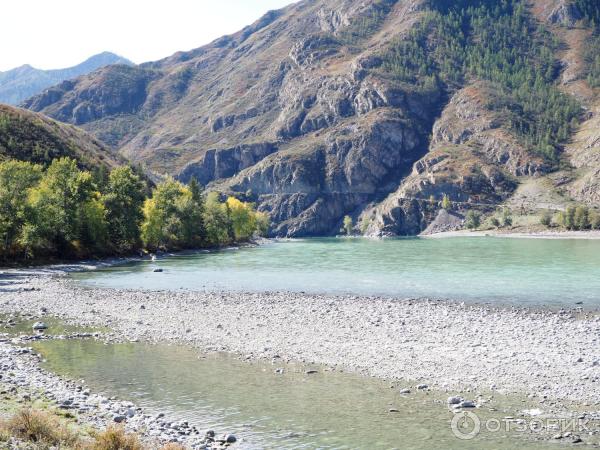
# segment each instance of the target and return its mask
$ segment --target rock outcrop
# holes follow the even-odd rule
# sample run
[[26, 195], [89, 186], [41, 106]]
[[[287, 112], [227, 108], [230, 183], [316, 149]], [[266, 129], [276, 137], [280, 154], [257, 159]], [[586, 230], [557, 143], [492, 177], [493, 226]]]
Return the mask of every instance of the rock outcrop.
[[[388, 56], [389, 48], [409, 39], [416, 28], [428, 17], [423, 11], [435, 5], [443, 10], [444, 2], [425, 0], [304, 0], [269, 14], [237, 33], [217, 39], [209, 45], [137, 67], [111, 66], [61, 84], [25, 102], [27, 107], [84, 128], [125, 156], [158, 175], [171, 174], [185, 182], [194, 177], [204, 185], [257, 202], [259, 208], [271, 215], [274, 235], [301, 236], [338, 233], [345, 214], [359, 220], [371, 235], [418, 234], [436, 219], [442, 195], [448, 195], [461, 208], [492, 209], [509, 198], [523, 179], [543, 177], [554, 168], [518, 136], [510, 119], [514, 105], [499, 102], [498, 85], [480, 81], [471, 72], [461, 80], [448, 83], [438, 74], [429, 74], [425, 83], [394, 75]], [[567, 0], [537, 0], [526, 6], [557, 35], [580, 21], [582, 12]], [[597, 190], [594, 172], [573, 187], [574, 197], [592, 196]], [[568, 78], [583, 84], [584, 65], [579, 58]], [[557, 55], [556, 74], [548, 74], [559, 85], [561, 55]], [[426, 50], [438, 57], [433, 39]], [[440, 64], [429, 62], [439, 72]]]

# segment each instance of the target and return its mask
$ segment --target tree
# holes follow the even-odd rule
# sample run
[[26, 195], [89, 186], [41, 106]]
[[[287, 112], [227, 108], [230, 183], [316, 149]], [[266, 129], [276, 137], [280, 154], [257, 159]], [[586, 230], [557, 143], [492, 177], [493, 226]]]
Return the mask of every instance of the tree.
[[256, 214], [254, 210], [254, 206], [251, 204], [242, 202], [234, 197], [229, 197], [227, 200], [227, 205], [229, 209], [229, 215], [231, 220], [234, 233], [234, 237], [236, 241], [241, 241], [249, 239], [257, 230], [257, 225]]
[[467, 228], [472, 230], [478, 228], [481, 224], [481, 218], [479, 214], [475, 211], [471, 210], [469, 210], [466, 215], [465, 225]]
[[[103, 220], [99, 214], [87, 214], [92, 207], [89, 203], [96, 200], [97, 195], [93, 189], [92, 175], [88, 172], [83, 172], [78, 169], [75, 160], [67, 158], [60, 158], [53, 161], [41, 179], [39, 185], [29, 191], [26, 212], [28, 223], [24, 230], [21, 243], [31, 252], [38, 250], [45, 252], [56, 253], [60, 256], [67, 256], [71, 251], [80, 249], [80, 239], [87, 240], [91, 237], [86, 234], [89, 229], [100, 229], [103, 225], [87, 222], [91, 220]], [[105, 242], [98, 242], [94, 244], [100, 249], [104, 246]]]
[[574, 206], [568, 206], [563, 216], [562, 221], [562, 225], [566, 228], [570, 230], [574, 229], [576, 225], [575, 222], [576, 207]]
[[270, 221], [269, 217], [266, 213], [262, 212], [256, 212], [256, 227], [258, 235], [263, 237], [268, 236], [270, 225]]
[[540, 223], [544, 226], [546, 227], [550, 227], [552, 224], [552, 216], [549, 211], [545, 211], [542, 215], [540, 219]]
[[28, 194], [28, 190], [36, 185], [40, 180], [42, 171], [41, 166], [19, 161], [5, 161], [0, 164], [0, 237], [3, 247], [2, 252], [5, 256], [14, 252], [14, 247], [19, 236], [25, 224], [25, 206]]
[[171, 249], [192, 248], [200, 245], [203, 238], [202, 215], [201, 206], [195, 201], [192, 191], [181, 183], [170, 178], [158, 185], [154, 190], [151, 198], [146, 200], [143, 207], [144, 219], [141, 229], [141, 236], [144, 243], [149, 249]]
[[351, 217], [347, 215], [346, 215], [343, 220], [343, 226], [342, 230], [346, 235], [350, 236], [353, 232], [353, 221]]
[[502, 225], [505, 227], [511, 227], [513, 224], [513, 219], [510, 211], [508, 208], [504, 208], [502, 214]]
[[131, 250], [139, 245], [140, 239], [140, 227], [144, 216], [142, 210], [144, 199], [144, 185], [139, 176], [135, 174], [130, 167], [121, 167], [115, 169], [109, 174], [103, 199], [108, 225], [108, 231], [111, 243], [116, 250], [120, 252]]
[[228, 213], [227, 205], [220, 202], [219, 199], [219, 194], [216, 192], [211, 192], [206, 196], [204, 214], [204, 222], [206, 230], [206, 243], [210, 246], [219, 246], [227, 244], [230, 242], [230, 236], [228, 232], [231, 220]]
[[593, 211], [590, 214], [590, 224], [592, 229], [596, 230], [600, 230], [600, 214], [597, 213], [599, 212]]
[[452, 203], [448, 195], [444, 194], [442, 201], [441, 207], [448, 212], [450, 212], [452, 208]]
[[590, 227], [589, 214], [589, 209], [584, 206], [579, 206], [575, 208], [575, 212], [573, 217], [574, 229], [579, 230], [585, 230]]

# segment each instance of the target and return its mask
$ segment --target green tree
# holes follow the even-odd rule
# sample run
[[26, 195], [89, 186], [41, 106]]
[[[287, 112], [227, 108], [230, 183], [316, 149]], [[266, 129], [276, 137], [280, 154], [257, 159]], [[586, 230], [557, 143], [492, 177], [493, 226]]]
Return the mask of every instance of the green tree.
[[480, 214], [475, 211], [471, 210], [469, 210], [466, 215], [465, 224], [467, 228], [472, 230], [478, 228], [481, 224], [481, 219]]
[[209, 246], [219, 246], [227, 244], [231, 242], [231, 237], [229, 231], [228, 231], [231, 226], [231, 220], [228, 211], [227, 205], [219, 201], [219, 194], [216, 192], [211, 192], [206, 196], [204, 212], [204, 221], [206, 232], [206, 241]]
[[42, 171], [41, 166], [25, 162], [11, 160], [0, 163], [0, 238], [3, 245], [3, 249], [2, 253], [4, 256], [12, 254], [16, 251], [15, 246], [25, 224], [25, 207], [29, 189], [35, 186], [40, 180]]
[[233, 229], [234, 235], [234, 239], [237, 241], [241, 241], [249, 239], [257, 230], [256, 216], [252, 205], [247, 203], [242, 202], [234, 197], [229, 197], [226, 202], [229, 211], [229, 215]]
[[513, 224], [513, 219], [511, 213], [511, 212], [508, 208], [504, 208], [502, 212], [502, 225], [505, 227], [511, 227]]
[[569, 206], [566, 210], [563, 217], [562, 224], [567, 229], [571, 230], [575, 229], [576, 225], [575, 218], [577, 208], [574, 206]]
[[449, 212], [451, 211], [452, 207], [452, 203], [448, 195], [444, 194], [443, 197], [441, 206], [442, 208], [443, 209]]
[[589, 208], [582, 206], [578, 206], [575, 210], [574, 216], [573, 217], [574, 229], [579, 230], [585, 230], [590, 227], [589, 212]]
[[592, 229], [596, 230], [600, 230], [600, 215], [599, 213], [595, 211], [591, 211], [590, 214], [590, 225]]
[[[27, 203], [27, 219], [29, 223], [24, 228], [22, 243], [32, 254], [38, 251], [45, 253], [56, 253], [59, 257], [69, 256], [72, 250], [84, 250], [81, 246], [81, 240], [89, 242], [94, 238], [87, 234], [87, 230], [103, 228], [101, 224], [89, 223], [90, 220], [103, 220], [98, 213], [87, 214], [92, 206], [90, 202], [96, 201], [97, 194], [93, 189], [92, 175], [88, 172], [82, 172], [77, 168], [76, 161], [68, 158], [61, 158], [53, 161], [43, 176], [38, 186], [30, 190]], [[103, 248], [106, 242], [94, 242], [95, 247]]]
[[266, 213], [262, 212], [256, 212], [256, 227], [258, 235], [264, 237], [268, 236], [270, 225], [270, 221], [269, 217]]
[[108, 225], [108, 231], [112, 246], [119, 252], [129, 251], [137, 247], [140, 242], [140, 227], [144, 216], [142, 210], [144, 199], [144, 185], [139, 176], [135, 174], [130, 167], [122, 167], [114, 169], [109, 175], [103, 199]]
[[145, 246], [151, 249], [172, 249], [191, 248], [200, 245], [203, 233], [201, 216], [202, 212], [199, 205], [195, 202], [191, 190], [181, 183], [169, 178], [165, 181], [157, 185], [153, 192], [152, 197], [146, 200], [143, 207], [144, 219], [141, 229], [141, 236]]
[[540, 222], [542, 225], [546, 227], [550, 227], [552, 224], [552, 216], [549, 211], [545, 211], [540, 218]]
[[346, 215], [343, 220], [343, 225], [342, 230], [345, 234], [349, 236], [352, 235], [354, 226], [352, 218], [348, 215]]

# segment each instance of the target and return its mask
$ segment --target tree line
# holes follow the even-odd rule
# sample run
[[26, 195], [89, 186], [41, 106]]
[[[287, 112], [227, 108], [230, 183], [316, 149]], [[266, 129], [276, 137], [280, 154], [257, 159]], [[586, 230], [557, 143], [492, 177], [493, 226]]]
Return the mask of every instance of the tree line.
[[500, 112], [509, 127], [520, 136], [530, 149], [553, 163], [558, 163], [560, 146], [567, 140], [582, 110], [575, 100], [560, 92], [554, 83], [561, 69], [554, 55], [560, 48], [560, 42], [531, 16], [524, 0], [481, 0], [477, 1], [455, 0], [430, 0], [429, 9], [424, 12], [421, 20], [408, 35], [394, 42], [384, 55], [383, 69], [401, 81], [425, 92], [444, 90], [451, 93], [472, 79], [487, 80], [496, 88], [496, 94], [489, 101], [489, 107]]
[[103, 168], [93, 173], [79, 169], [75, 160], [68, 158], [55, 159], [46, 169], [41, 165], [15, 160], [0, 162], [0, 255], [3, 259], [46, 258], [56, 257], [70, 258], [126, 254], [139, 250], [177, 250], [221, 246], [236, 242], [246, 241], [256, 234], [266, 234], [269, 226], [268, 216], [255, 210], [254, 205], [229, 197], [223, 202], [219, 193], [213, 192], [205, 194], [194, 178], [187, 186], [169, 177], [153, 187], [131, 167], [123, 166], [109, 172]]

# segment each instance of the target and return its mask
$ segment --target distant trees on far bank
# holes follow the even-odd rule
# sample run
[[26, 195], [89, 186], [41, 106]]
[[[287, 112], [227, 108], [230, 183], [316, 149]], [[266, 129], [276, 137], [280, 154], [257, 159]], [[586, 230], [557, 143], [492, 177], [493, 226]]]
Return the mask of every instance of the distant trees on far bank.
[[120, 167], [100, 176], [78, 169], [75, 159], [61, 158], [53, 161], [46, 169], [36, 164], [11, 160], [0, 162], [0, 258], [85, 257], [127, 253], [144, 248], [151, 250], [173, 250], [220, 246], [250, 239], [255, 233], [266, 234], [269, 226], [268, 216], [254, 210], [254, 205], [230, 197], [223, 203], [217, 193], [204, 194], [195, 179], [188, 186], [172, 179], [161, 182], [151, 192], [146, 183], [131, 167]]
[[592, 229], [596, 230], [600, 229], [600, 215], [595, 211], [591, 210], [586, 206], [580, 205], [578, 206], [570, 206], [563, 212], [558, 213], [555, 218], [557, 224], [569, 230], [587, 230]]

